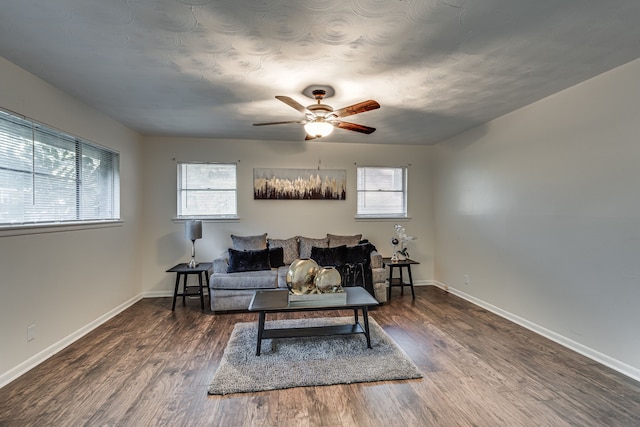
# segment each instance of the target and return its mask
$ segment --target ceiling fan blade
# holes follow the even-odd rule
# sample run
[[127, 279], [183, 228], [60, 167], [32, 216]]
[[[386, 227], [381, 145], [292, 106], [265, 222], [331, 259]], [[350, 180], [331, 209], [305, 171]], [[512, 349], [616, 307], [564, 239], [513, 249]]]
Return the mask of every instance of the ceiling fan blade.
[[334, 126], [342, 129], [349, 130], [366, 134], [371, 134], [377, 129], [370, 127], [349, 122], [337, 121], [333, 121]]
[[339, 109], [335, 111], [330, 115], [334, 116], [338, 118], [344, 117], [368, 111], [374, 110], [380, 108], [380, 104], [373, 100], [368, 100], [350, 106]]
[[288, 105], [295, 109], [303, 114], [312, 114], [307, 108], [293, 99], [289, 97], [285, 96], [275, 96], [275, 98]]
[[260, 126], [273, 125], [284, 124], [301, 123], [305, 123], [305, 121], [302, 121], [298, 120], [296, 121], [282, 121], [274, 122], [258, 123], [254, 123], [253, 126]]

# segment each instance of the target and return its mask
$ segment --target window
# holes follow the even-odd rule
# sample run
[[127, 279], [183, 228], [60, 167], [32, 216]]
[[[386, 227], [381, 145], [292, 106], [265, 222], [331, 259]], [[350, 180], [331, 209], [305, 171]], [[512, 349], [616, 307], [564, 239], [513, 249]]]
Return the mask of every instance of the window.
[[120, 216], [119, 171], [119, 158], [118, 154], [43, 125], [0, 110], [0, 226], [9, 226], [101, 220], [118, 220]]
[[210, 163], [178, 163], [178, 218], [188, 217], [233, 218], [237, 216], [237, 197], [236, 164]]
[[357, 216], [362, 217], [407, 217], [407, 167], [357, 167]]

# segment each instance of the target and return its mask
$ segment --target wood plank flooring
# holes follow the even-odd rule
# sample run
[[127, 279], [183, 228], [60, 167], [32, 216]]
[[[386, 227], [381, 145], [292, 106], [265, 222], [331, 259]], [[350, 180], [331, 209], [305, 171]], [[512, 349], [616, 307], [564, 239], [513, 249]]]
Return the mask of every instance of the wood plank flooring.
[[[214, 314], [200, 311], [198, 299], [188, 300], [184, 307], [178, 302], [175, 313], [171, 311], [171, 298], [144, 299], [42, 364], [0, 390], [0, 426], [417, 426], [640, 426], [640, 384], [620, 374], [435, 287], [417, 287], [415, 300], [395, 289], [391, 302], [372, 311], [371, 315], [404, 350], [424, 373], [424, 378], [416, 380], [298, 388], [247, 394], [208, 396], [206, 391], [218, 365], [235, 322], [258, 320], [255, 313]], [[269, 318], [315, 317], [316, 312], [280, 314]], [[347, 316], [352, 313], [336, 311], [322, 315]]]

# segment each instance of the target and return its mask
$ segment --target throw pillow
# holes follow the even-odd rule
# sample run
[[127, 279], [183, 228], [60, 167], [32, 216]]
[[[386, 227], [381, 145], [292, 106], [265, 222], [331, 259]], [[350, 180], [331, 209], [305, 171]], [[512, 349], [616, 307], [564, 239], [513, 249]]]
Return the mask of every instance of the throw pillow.
[[238, 250], [261, 250], [267, 248], [267, 233], [261, 235], [249, 236], [243, 236], [231, 235], [233, 249]]
[[297, 236], [286, 239], [268, 239], [268, 248], [275, 248], [279, 247], [283, 248], [284, 255], [283, 256], [283, 262], [287, 265], [291, 264], [295, 260], [299, 258], [298, 240]]
[[283, 260], [283, 256], [284, 252], [282, 247], [277, 247], [275, 248], [269, 248], [269, 261], [271, 268], [276, 268], [284, 266], [285, 264]]
[[346, 263], [356, 264], [362, 262], [369, 262], [371, 253], [376, 250], [375, 246], [370, 243], [365, 243], [346, 247]]
[[362, 237], [362, 234], [359, 234], [351, 236], [347, 236], [327, 234], [328, 242], [328, 247], [335, 247], [343, 245], [350, 246], [357, 245], [360, 241]]
[[229, 265], [226, 273], [269, 270], [271, 269], [269, 261], [269, 249], [259, 250], [251, 250], [243, 251], [230, 248], [228, 249], [229, 255]]
[[337, 266], [335, 267], [343, 266], [346, 262], [347, 247], [344, 245], [336, 247], [330, 248], [312, 247], [310, 258], [315, 261], [320, 267], [327, 266]]
[[319, 239], [303, 237], [301, 236], [299, 239], [300, 250], [299, 253], [300, 258], [310, 258], [311, 254], [312, 247], [324, 247], [324, 248], [328, 247], [328, 238]]

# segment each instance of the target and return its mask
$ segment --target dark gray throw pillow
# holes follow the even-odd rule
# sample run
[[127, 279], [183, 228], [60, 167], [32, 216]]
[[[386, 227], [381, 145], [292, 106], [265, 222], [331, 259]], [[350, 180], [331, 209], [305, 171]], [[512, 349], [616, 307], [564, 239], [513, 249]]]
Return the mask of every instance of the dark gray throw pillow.
[[249, 236], [245, 236], [231, 235], [232, 243], [232, 248], [236, 250], [261, 250], [267, 248], [267, 233], [261, 235]]
[[270, 270], [271, 266], [269, 260], [269, 249], [259, 250], [247, 250], [245, 251], [228, 248], [229, 256], [229, 263], [227, 273], [254, 271]]
[[312, 247], [311, 252], [310, 258], [314, 260], [320, 266], [343, 266], [346, 262], [347, 248], [345, 244], [340, 246], [330, 248], [326, 247]]

